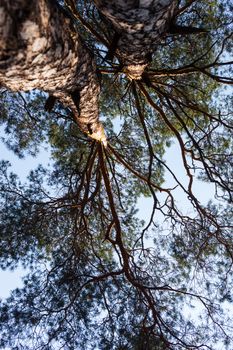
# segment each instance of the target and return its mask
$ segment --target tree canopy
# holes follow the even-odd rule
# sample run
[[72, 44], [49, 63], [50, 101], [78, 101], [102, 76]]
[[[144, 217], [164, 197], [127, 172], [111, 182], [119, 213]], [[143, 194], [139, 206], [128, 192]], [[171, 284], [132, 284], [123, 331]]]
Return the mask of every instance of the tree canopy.
[[[36, 156], [44, 144], [49, 144], [52, 165], [47, 167], [43, 164], [32, 170], [24, 184], [11, 170], [9, 161], [0, 161], [0, 267], [14, 269], [21, 263], [29, 271], [22, 289], [16, 288], [8, 299], [0, 301], [0, 349], [102, 349], [163, 350], [232, 348], [232, 317], [228, 309], [232, 307], [233, 294], [232, 191], [232, 167], [233, 163], [231, 86], [232, 82], [232, 6], [230, 1], [160, 0], [127, 1], [75, 0], [58, 1], [42, 0], [1, 0], [0, 5], [0, 121], [5, 133], [2, 139], [11, 151], [22, 158], [29, 154]], [[202, 203], [196, 191], [199, 181], [203, 182], [208, 193], [211, 183], [215, 197], [207, 203]], [[147, 219], [138, 216], [138, 203], [143, 197], [149, 203]], [[170, 165], [166, 157], [168, 149], [174, 150], [174, 159], [182, 159], [179, 171]], [[186, 201], [183, 209], [179, 199], [182, 195]]]

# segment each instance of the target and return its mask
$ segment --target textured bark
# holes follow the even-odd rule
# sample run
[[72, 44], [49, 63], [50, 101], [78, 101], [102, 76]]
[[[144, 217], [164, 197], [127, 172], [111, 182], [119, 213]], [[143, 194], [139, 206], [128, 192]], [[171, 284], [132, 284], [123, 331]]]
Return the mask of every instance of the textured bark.
[[151, 54], [154, 52], [158, 43], [167, 31], [171, 22], [171, 19], [177, 7], [177, 0], [94, 0], [97, 7], [117, 33], [113, 39], [113, 44], [116, 55], [124, 67], [125, 72], [133, 79], [140, 79], [145, 69], [150, 61]]
[[81, 129], [93, 138], [100, 140], [105, 140], [102, 126], [98, 119], [98, 97], [100, 88], [96, 72], [96, 67], [91, 55], [79, 36], [72, 26], [70, 22], [52, 0], [0, 0], [0, 85], [8, 88], [13, 91], [27, 91], [33, 89], [39, 89], [47, 92], [60, 100], [63, 104], [71, 109]]

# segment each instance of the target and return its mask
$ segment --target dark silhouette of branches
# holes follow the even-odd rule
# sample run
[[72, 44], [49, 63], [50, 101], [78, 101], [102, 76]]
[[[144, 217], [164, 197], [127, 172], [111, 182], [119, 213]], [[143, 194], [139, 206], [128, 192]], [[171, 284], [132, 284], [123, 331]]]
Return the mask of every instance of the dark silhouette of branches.
[[[228, 92], [232, 84], [232, 60], [228, 57], [232, 45], [232, 20], [229, 15], [231, 6], [228, 2], [166, 1], [79, 1], [67, 0], [58, 4], [48, 0], [39, 0], [27, 5], [25, 1], [3, 2], [2, 8], [6, 21], [0, 24], [1, 33], [0, 43], [1, 123], [5, 129], [4, 142], [16, 154], [23, 157], [27, 152], [35, 156], [43, 143], [50, 145], [52, 167], [39, 166], [29, 174], [27, 181], [22, 184], [15, 174], [10, 173], [8, 161], [2, 161], [0, 169], [0, 263], [3, 269], [15, 269], [20, 263], [29, 270], [21, 289], [16, 289], [7, 300], [0, 303], [0, 348], [25, 349], [121, 349], [148, 350], [215, 349], [217, 341], [227, 347], [232, 345], [231, 316], [226, 310], [232, 303], [232, 275], [233, 255], [232, 232], [232, 105]], [[206, 205], [196, 191], [200, 179], [207, 193], [211, 183], [216, 194]], [[177, 170], [166, 158], [166, 153], [171, 145], [175, 161], [181, 159]], [[138, 203], [143, 198], [146, 214], [142, 221], [137, 213]], [[48, 94], [38, 92], [26, 92], [32, 88], [43, 90]], [[180, 199], [183, 195], [186, 201], [184, 209]], [[227, 86], [226, 94], [221, 88]]]

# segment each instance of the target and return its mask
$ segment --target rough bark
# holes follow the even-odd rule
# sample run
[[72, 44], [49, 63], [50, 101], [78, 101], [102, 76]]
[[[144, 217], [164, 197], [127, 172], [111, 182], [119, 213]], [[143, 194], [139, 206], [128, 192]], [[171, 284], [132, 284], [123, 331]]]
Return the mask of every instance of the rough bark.
[[124, 67], [125, 72], [133, 79], [140, 79], [145, 69], [150, 61], [151, 55], [155, 50], [158, 43], [166, 33], [168, 29], [177, 6], [177, 0], [94, 0], [97, 7], [107, 20], [109, 25], [113, 26], [116, 33], [113, 39], [112, 49]]
[[103, 128], [98, 118], [98, 97], [100, 88], [96, 72], [96, 66], [90, 53], [83, 43], [79, 35], [72, 26], [70, 21], [55, 4], [53, 0], [0, 0], [0, 85], [8, 88], [13, 91], [27, 91], [33, 89], [39, 89], [47, 92], [58, 99], [72, 110], [78, 124], [82, 130], [93, 138], [105, 142]]

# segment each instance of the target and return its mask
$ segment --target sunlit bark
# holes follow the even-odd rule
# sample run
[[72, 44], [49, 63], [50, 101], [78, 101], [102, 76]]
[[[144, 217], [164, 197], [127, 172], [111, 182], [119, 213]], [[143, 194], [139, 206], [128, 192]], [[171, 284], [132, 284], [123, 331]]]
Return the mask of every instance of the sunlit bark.
[[112, 49], [123, 65], [126, 73], [133, 79], [140, 79], [144, 71], [151, 59], [151, 55], [156, 49], [158, 43], [166, 33], [170, 25], [173, 16], [177, 7], [177, 0], [147, 0], [139, 1], [133, 0], [129, 1], [121, 0], [94, 0], [97, 7], [114, 29], [116, 33], [112, 43]]
[[57, 8], [54, 1], [42, 0], [1, 0], [0, 5], [0, 84], [14, 91], [27, 91], [33, 89], [39, 89], [47, 92], [60, 100], [63, 104], [71, 109], [81, 130], [98, 140], [105, 140], [102, 126], [98, 118], [98, 107], [99, 83], [96, 72], [96, 66], [90, 53], [83, 43], [79, 35], [73, 28], [69, 19], [64, 16], [61, 10]]

